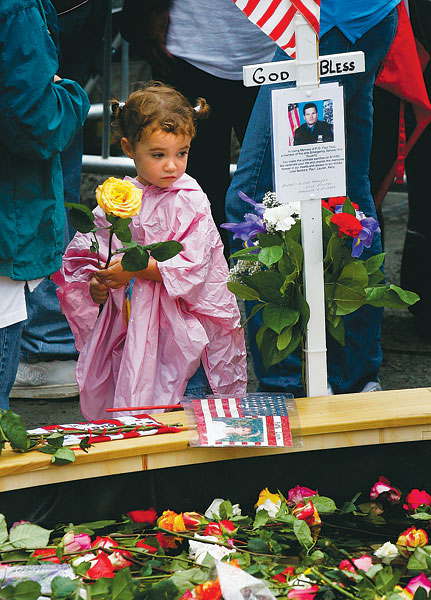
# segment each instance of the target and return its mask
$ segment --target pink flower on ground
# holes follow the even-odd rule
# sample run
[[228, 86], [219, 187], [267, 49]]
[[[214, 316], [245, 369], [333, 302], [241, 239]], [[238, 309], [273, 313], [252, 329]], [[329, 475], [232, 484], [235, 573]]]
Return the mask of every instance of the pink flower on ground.
[[90, 549], [91, 547], [91, 537], [87, 534], [74, 534], [73, 531], [69, 531], [64, 535], [63, 540], [63, 547], [65, 553], [72, 553]]
[[316, 594], [319, 589], [319, 585], [314, 585], [305, 589], [304, 587], [289, 590], [287, 597], [290, 600], [313, 600]]
[[431, 495], [425, 491], [421, 491], [418, 489], [412, 489], [410, 493], [406, 497], [406, 504], [403, 504], [403, 508], [408, 511], [412, 512], [418, 508], [423, 505], [427, 506], [431, 506]]
[[304, 498], [306, 498], [318, 495], [318, 492], [304, 486], [297, 485], [296, 487], [289, 490], [288, 494], [287, 502], [289, 505], [301, 503]]
[[[373, 500], [378, 499], [382, 499], [387, 498], [390, 503], [393, 504], [399, 503], [401, 499], [401, 493], [399, 489], [391, 486], [390, 481], [383, 476], [380, 476], [379, 480], [374, 484], [370, 492], [370, 498]], [[382, 496], [382, 498], [379, 497]]]
[[407, 585], [405, 589], [412, 593], [414, 596], [419, 586], [426, 590], [428, 597], [431, 590], [431, 582], [423, 572], [420, 575], [411, 579]]
[[362, 555], [362, 556], [352, 561], [354, 565], [354, 567], [348, 559], [344, 559], [339, 565], [339, 569], [349, 571], [355, 573], [355, 568], [367, 572], [372, 565], [373, 564], [372, 557], [366, 555]]

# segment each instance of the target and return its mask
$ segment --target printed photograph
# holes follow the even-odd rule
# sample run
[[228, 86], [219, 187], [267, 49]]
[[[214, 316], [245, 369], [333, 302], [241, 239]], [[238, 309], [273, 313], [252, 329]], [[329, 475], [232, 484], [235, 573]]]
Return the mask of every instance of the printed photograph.
[[289, 133], [289, 145], [297, 146], [301, 145], [332, 142], [334, 141], [333, 120], [333, 103], [331, 99], [325, 99], [289, 104], [288, 107], [288, 120], [290, 128]]

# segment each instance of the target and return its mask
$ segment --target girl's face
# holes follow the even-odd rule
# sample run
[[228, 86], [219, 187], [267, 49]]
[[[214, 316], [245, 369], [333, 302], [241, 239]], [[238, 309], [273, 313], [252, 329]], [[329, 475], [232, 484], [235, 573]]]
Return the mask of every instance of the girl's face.
[[124, 136], [121, 140], [122, 149], [126, 155], [133, 159], [137, 169], [138, 181], [144, 185], [155, 185], [162, 188], [170, 186], [185, 173], [191, 140], [190, 135], [179, 135], [165, 132], [160, 129], [150, 132], [143, 132], [140, 140], [133, 145]]

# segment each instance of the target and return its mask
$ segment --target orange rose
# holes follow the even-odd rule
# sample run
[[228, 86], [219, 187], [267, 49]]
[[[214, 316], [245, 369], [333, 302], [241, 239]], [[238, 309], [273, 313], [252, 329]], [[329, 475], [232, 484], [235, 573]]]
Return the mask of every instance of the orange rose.
[[416, 527], [412, 526], [400, 534], [396, 544], [400, 547], [400, 551], [404, 556], [408, 556], [409, 552], [408, 549], [413, 549], [417, 547], [425, 546], [428, 542], [428, 537], [426, 532], [422, 529], [417, 529]]
[[164, 511], [158, 521], [158, 526], [165, 529], [172, 531], [186, 531], [186, 529], [182, 515], [170, 510], [166, 510], [168, 511]]

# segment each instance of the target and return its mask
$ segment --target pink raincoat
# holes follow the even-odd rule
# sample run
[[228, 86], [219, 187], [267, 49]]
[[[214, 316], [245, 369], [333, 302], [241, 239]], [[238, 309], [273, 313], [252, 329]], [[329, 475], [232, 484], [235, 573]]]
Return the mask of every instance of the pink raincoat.
[[[143, 189], [143, 199], [140, 214], [134, 217], [130, 226], [134, 240], [143, 244], [177, 239], [184, 248], [177, 256], [158, 264], [163, 283], [136, 278], [134, 282], [129, 323], [124, 316], [125, 289], [110, 290], [108, 299], [98, 319], [98, 305], [92, 301], [89, 291], [89, 282], [97, 266], [96, 254], [89, 251], [93, 235], [77, 233], [67, 248], [61, 270], [52, 277], [59, 287], [57, 291], [61, 306], [73, 331], [80, 354], [77, 367], [77, 379], [80, 391], [81, 413], [88, 419], [105, 418], [107, 407], [136, 406], [179, 403], [189, 379], [198, 368], [201, 360], [213, 392], [220, 395], [237, 396], [246, 393], [246, 352], [236, 299], [225, 286], [228, 270], [220, 237], [212, 219], [208, 199], [196, 181], [185, 174], [170, 187], [144, 186], [132, 179], [136, 186]], [[102, 263], [106, 262], [108, 238], [107, 229], [97, 232]], [[96, 226], [108, 226], [103, 210], [98, 207], [94, 210]], [[113, 248], [122, 247], [114, 235]]]

